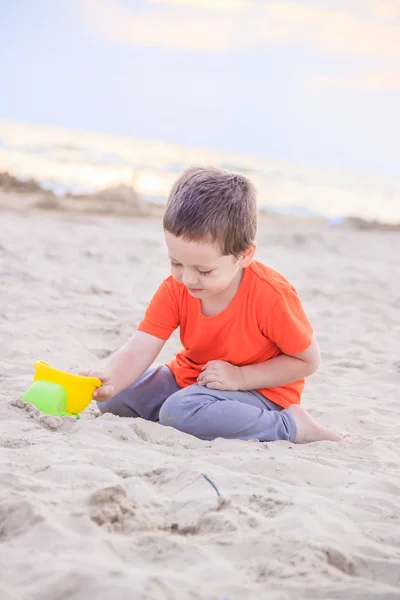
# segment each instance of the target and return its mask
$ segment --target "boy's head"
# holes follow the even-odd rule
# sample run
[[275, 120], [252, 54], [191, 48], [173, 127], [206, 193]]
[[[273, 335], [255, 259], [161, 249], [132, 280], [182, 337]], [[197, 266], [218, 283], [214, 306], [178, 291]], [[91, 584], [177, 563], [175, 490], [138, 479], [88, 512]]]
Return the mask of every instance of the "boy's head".
[[243, 176], [215, 169], [191, 168], [183, 173], [173, 186], [166, 207], [163, 223], [172, 266], [172, 275], [187, 286], [191, 294], [202, 297], [220, 293], [231, 284], [242, 268], [249, 265], [254, 255], [257, 220], [256, 195], [255, 189], [251, 182]]

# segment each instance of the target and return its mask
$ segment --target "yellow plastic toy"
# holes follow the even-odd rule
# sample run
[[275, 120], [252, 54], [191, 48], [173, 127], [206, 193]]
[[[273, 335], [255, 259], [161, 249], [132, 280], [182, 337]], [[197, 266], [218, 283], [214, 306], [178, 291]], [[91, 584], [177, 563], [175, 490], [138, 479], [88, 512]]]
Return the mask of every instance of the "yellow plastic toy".
[[46, 413], [60, 416], [69, 415], [77, 415], [85, 409], [90, 404], [94, 392], [96, 388], [101, 386], [102, 382], [96, 378], [77, 375], [59, 370], [52, 367], [44, 361], [39, 361], [34, 364], [35, 371], [34, 378], [34, 382], [23, 395], [23, 399], [27, 402], [34, 404], [39, 410]]

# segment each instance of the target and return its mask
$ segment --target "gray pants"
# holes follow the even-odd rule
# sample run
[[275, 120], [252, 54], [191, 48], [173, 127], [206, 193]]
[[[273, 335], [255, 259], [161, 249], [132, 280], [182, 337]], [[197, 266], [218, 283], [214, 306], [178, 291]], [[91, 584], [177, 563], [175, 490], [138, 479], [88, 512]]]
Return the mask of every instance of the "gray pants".
[[183, 388], [178, 385], [172, 372], [167, 366], [152, 367], [142, 375], [135, 383], [112, 398], [104, 402], [98, 402], [98, 407], [103, 414], [107, 412], [123, 417], [139, 417], [152, 421], [159, 421], [162, 425], [170, 426], [204, 440], [211, 440], [219, 437], [227, 439], [257, 439], [261, 441], [289, 440], [294, 443], [296, 436], [296, 425], [291, 414], [263, 396], [258, 391], [224, 391], [209, 389], [196, 384]]

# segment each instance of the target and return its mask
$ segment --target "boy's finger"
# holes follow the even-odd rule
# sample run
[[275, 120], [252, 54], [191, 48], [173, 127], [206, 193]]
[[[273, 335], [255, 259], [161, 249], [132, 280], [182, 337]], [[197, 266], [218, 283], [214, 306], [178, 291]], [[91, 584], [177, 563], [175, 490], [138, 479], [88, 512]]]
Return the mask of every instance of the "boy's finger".
[[110, 393], [110, 391], [113, 391], [113, 386], [109, 384], [105, 384], [97, 388], [96, 389], [94, 393], [98, 395], [101, 395]]
[[212, 389], [224, 389], [224, 387], [222, 383], [218, 381], [210, 381], [206, 386], [207, 388]]
[[100, 371], [86, 370], [81, 372], [80, 371], [79, 375], [87, 377], [93, 377], [99, 379], [103, 382], [107, 382], [110, 380], [108, 376], [104, 375], [104, 373]]
[[203, 371], [217, 364], [222, 361], [214, 360], [210, 360], [212, 361], [208, 361], [201, 369]]
[[207, 386], [207, 388], [209, 383], [217, 380], [217, 375], [214, 373], [210, 373], [208, 372], [204, 374], [200, 381], [200, 385]]
[[210, 378], [210, 377], [215, 379], [217, 377], [215, 377], [218, 373], [218, 371], [214, 368], [209, 368], [201, 374], [201, 378]]
[[99, 388], [93, 393], [93, 397], [100, 399], [104, 397], [105, 398], [110, 397], [114, 394], [114, 390], [112, 386], [103, 386]]
[[103, 383], [101, 384], [106, 384], [110, 382], [110, 378], [102, 372], [100, 371], [91, 371], [93, 370], [82, 373], [82, 375], [87, 376], [98, 379]]

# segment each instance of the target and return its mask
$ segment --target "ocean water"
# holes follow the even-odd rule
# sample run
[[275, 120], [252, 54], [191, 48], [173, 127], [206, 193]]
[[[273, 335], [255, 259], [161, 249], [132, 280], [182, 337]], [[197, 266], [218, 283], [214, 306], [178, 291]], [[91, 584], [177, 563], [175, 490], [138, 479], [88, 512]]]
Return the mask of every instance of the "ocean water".
[[166, 143], [133, 139], [128, 137], [72, 131], [62, 128], [5, 121], [0, 121], [0, 171], [8, 171], [21, 178], [35, 178], [44, 186], [58, 194], [71, 193], [88, 193], [120, 184], [133, 185], [143, 199], [165, 203], [170, 188], [183, 169], [191, 165], [214, 166], [245, 174], [252, 179], [257, 187], [260, 208], [280, 214], [298, 216], [315, 216], [329, 219], [333, 224], [349, 216], [390, 223], [400, 223], [400, 168], [398, 178], [368, 174], [360, 174], [287, 163], [275, 160], [261, 159]]

